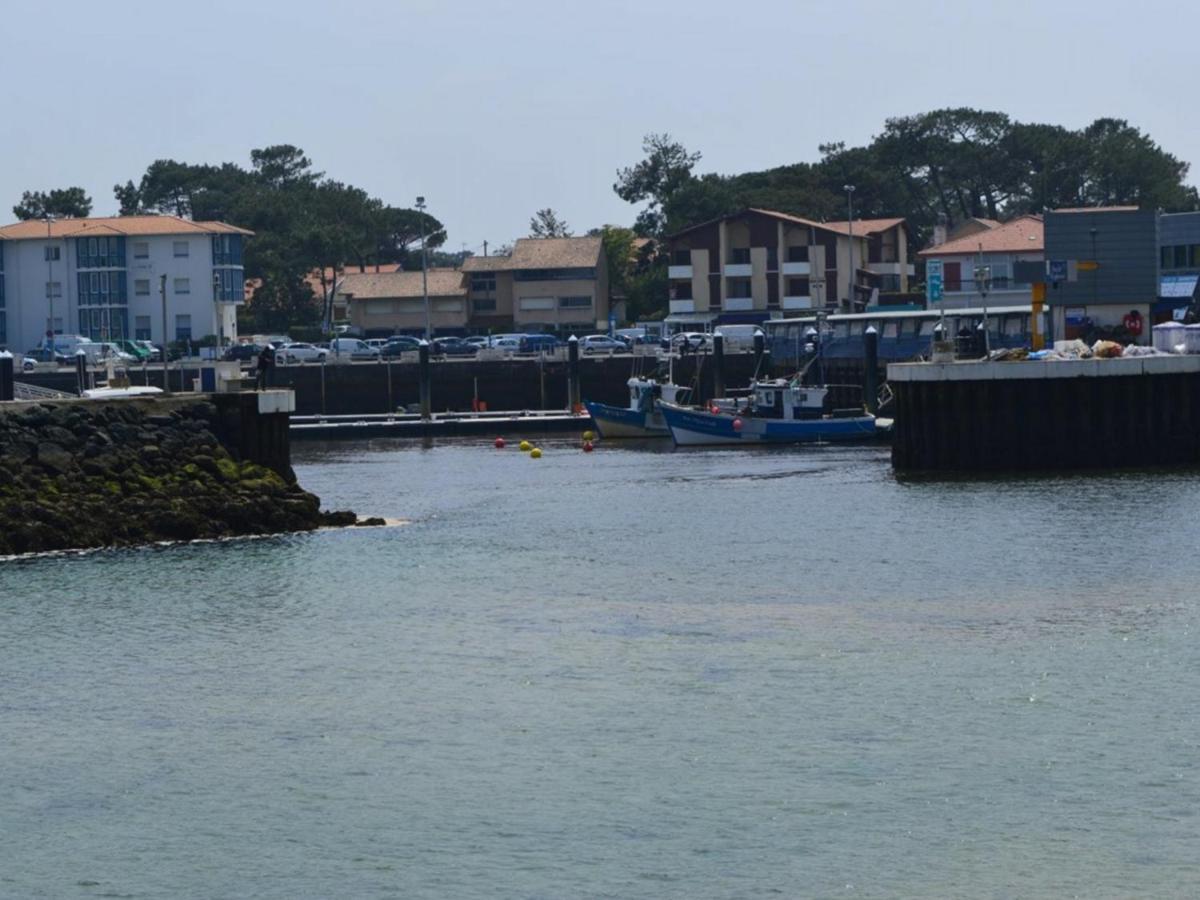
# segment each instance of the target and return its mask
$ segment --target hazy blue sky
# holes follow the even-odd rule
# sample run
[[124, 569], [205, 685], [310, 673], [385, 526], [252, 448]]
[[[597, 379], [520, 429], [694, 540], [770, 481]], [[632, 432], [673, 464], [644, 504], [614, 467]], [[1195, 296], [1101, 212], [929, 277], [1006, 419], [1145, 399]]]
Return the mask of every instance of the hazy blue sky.
[[1179, 157], [1200, 163], [1195, 104], [1200, 68], [1190, 47], [1200, 30], [1200, 10], [1190, 4], [1066, 2], [804, 2], [800, 0], [527, 2], [227, 0], [4, 3], [0, 80], [7, 88], [0, 142], [0, 220], [7, 221], [21, 191], [80, 184], [92, 194], [98, 215], [116, 212], [111, 185], [140, 175], [155, 158], [247, 164], [250, 148], [284, 142], [302, 146], [321, 170], [401, 206], [422, 193], [449, 231], [448, 249], [500, 243], [525, 234], [533, 211], [551, 205], [578, 231], [606, 222], [630, 223], [635, 212], [611, 191], [615, 168], [639, 159], [641, 136], [666, 130], [703, 156], [700, 171], [736, 172], [817, 158], [819, 142], [866, 143], [888, 117], [958, 104], [1002, 110], [1019, 119], [1079, 126], [1106, 115], [1128, 118]]

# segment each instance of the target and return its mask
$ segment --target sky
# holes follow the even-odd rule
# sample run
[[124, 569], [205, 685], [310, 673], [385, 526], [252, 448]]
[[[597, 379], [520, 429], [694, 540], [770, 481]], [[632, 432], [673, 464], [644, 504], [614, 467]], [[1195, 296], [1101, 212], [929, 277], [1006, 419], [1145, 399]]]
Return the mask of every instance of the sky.
[[448, 229], [447, 249], [480, 251], [527, 234], [533, 212], [551, 206], [578, 234], [601, 224], [631, 224], [637, 212], [612, 191], [617, 168], [638, 162], [644, 134], [665, 131], [702, 156], [696, 172], [735, 173], [818, 159], [820, 143], [865, 144], [889, 118], [955, 105], [1000, 110], [1017, 119], [1081, 127], [1102, 115], [1127, 119], [1186, 162], [1200, 163], [1200, 137], [1191, 108], [1200, 69], [1188, 47], [1200, 28], [1200, 4], [1060, 0], [986, 2], [747, 0], [737, 2], [632, 0], [478, 2], [474, 0], [221, 0], [100, 3], [59, 0], [52, 4], [6, 2], [0, 39], [0, 83], [7, 85], [0, 138], [0, 222], [25, 191], [82, 185], [94, 199], [94, 215], [116, 214], [112, 185], [138, 179], [154, 159], [249, 165], [250, 149], [285, 142], [304, 148], [317, 169], [397, 206], [411, 206], [419, 194]]

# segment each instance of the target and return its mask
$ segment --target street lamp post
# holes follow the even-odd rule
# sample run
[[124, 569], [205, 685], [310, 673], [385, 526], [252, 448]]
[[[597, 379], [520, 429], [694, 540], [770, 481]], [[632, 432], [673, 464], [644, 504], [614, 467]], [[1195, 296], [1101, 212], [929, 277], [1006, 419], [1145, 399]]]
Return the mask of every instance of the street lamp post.
[[848, 238], [849, 260], [849, 312], [854, 313], [855, 285], [854, 249], [853, 242], [854, 237], [853, 228], [853, 194], [856, 186], [849, 184], [843, 186], [847, 196], [848, 214]]
[[431, 314], [427, 282], [427, 263], [424, 213], [426, 208], [424, 196], [418, 196], [416, 200], [416, 208], [420, 214], [419, 219], [420, 223], [422, 274], [423, 300], [425, 319], [425, 341], [432, 341]]
[[223, 347], [223, 318], [220, 305], [221, 276], [219, 272], [214, 272], [213, 277], [214, 328], [214, 335], [216, 339], [216, 346], [214, 354], [214, 359], [220, 358]]
[[990, 354], [990, 338], [988, 324], [987, 297], [990, 291], [991, 273], [991, 267], [983, 264], [983, 255], [982, 243], [979, 247], [979, 261], [974, 270], [974, 276], [981, 298], [983, 341], [985, 356]]

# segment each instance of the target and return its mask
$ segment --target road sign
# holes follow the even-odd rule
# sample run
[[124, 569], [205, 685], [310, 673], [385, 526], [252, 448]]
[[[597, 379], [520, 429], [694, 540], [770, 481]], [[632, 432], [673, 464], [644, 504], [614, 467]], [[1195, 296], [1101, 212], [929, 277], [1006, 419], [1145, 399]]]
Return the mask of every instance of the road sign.
[[1082, 271], [1094, 271], [1099, 269], [1100, 265], [1097, 261], [1091, 260], [1082, 260], [1077, 262], [1077, 270]]
[[1047, 273], [1050, 281], [1055, 283], [1066, 281], [1068, 273], [1068, 265], [1066, 260], [1049, 260], [1047, 263]]
[[940, 273], [927, 276], [927, 299], [931, 301], [940, 301], [943, 297], [943, 281], [942, 276]]

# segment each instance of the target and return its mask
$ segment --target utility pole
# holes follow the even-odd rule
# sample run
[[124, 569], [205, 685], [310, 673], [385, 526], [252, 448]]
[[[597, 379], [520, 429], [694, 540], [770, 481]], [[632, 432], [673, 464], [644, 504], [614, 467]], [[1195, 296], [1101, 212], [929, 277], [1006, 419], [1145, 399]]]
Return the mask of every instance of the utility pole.
[[483, 244], [483, 256], [486, 257], [488, 256], [488, 241], [484, 239]]
[[427, 342], [432, 340], [431, 313], [427, 282], [427, 263], [424, 215], [426, 207], [424, 196], [418, 196], [416, 200], [416, 208], [420, 214], [422, 274], [423, 298], [425, 318], [425, 338]]
[[214, 335], [216, 338], [216, 346], [214, 356], [214, 360], [219, 359], [221, 355], [223, 347], [223, 326], [220, 305], [220, 300], [221, 278], [220, 272], [214, 272], [213, 277], [214, 328]]
[[163, 388], [164, 393], [170, 393], [169, 382], [168, 353], [168, 328], [166, 290], [167, 274], [161, 274], [159, 279], [163, 326], [164, 330], [162, 348]]
[[53, 284], [52, 275], [51, 230], [52, 216], [47, 212], [45, 218], [47, 230], [47, 240], [45, 250], [45, 256], [47, 267], [47, 277], [46, 290], [49, 306], [49, 323], [46, 335], [49, 351], [49, 361], [53, 363], [56, 359], [55, 348], [55, 338], [56, 334], [54, 312]]
[[855, 185], [847, 184], [843, 186], [847, 194], [848, 214], [849, 285], [849, 313], [855, 312], [854, 300], [855, 296], [855, 277], [853, 235], [853, 206], [852, 199], [855, 189]]

